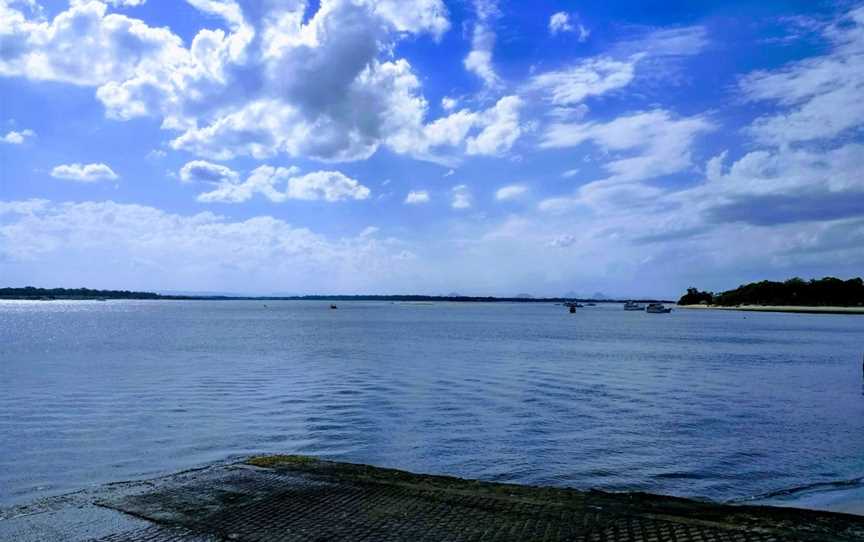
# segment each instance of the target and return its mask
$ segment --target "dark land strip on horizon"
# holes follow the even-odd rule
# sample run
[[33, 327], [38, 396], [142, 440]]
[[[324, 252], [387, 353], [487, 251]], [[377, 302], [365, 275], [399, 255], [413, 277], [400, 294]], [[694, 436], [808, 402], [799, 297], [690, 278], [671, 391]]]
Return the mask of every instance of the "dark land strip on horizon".
[[[300, 295], [296, 296], [250, 295], [168, 295], [151, 292], [120, 290], [105, 290], [82, 288], [72, 289], [23, 287], [25, 288], [0, 288], [0, 300], [65, 300], [120, 299], [162, 300], [251, 300], [274, 301], [284, 300], [289, 301], [382, 301], [405, 302], [496, 302], [543, 303], [566, 302], [621, 303], [630, 300], [580, 298], [574, 297], [529, 297], [461, 296], [404, 295], [400, 294], [390, 295]], [[632, 300], [641, 303], [657, 302], [674, 303], [668, 300], [645, 298]]]

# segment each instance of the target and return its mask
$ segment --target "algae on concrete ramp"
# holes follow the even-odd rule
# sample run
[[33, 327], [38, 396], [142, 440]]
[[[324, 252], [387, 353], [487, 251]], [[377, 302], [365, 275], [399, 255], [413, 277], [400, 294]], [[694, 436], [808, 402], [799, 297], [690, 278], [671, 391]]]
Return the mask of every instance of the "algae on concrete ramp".
[[[847, 542], [864, 540], [864, 517], [782, 508], [722, 505], [640, 493], [612, 493], [485, 482], [442, 476], [432, 476], [370, 466], [320, 460], [304, 456], [272, 456], [251, 458], [245, 462], [189, 471], [148, 481], [113, 484], [44, 502], [44, 506], [27, 507], [27, 516], [0, 513], [0, 534], [6, 517], [25, 530], [31, 520], [31, 540], [85, 540], [143, 542], [363, 540], [380, 541], [514, 541], [649, 542], [779, 542], [784, 541]], [[113, 522], [121, 515], [137, 518], [130, 530], [90, 529], [99, 535], [89, 538], [56, 537], [53, 533], [63, 533], [63, 524], [49, 527], [33, 519], [42, 514], [55, 514], [64, 507], [97, 506], [114, 512]]]

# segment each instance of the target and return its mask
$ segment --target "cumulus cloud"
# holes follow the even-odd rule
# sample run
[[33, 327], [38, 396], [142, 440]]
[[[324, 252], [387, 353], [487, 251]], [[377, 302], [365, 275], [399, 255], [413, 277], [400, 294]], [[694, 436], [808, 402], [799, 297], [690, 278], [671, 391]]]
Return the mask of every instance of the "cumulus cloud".
[[428, 191], [422, 190], [418, 191], [410, 191], [407, 195], [404, 201], [405, 204], [412, 204], [412, 205], [428, 203], [431, 199]]
[[474, 5], [476, 17], [472, 35], [472, 49], [463, 61], [465, 68], [480, 78], [486, 87], [496, 87], [499, 83], [499, 78], [492, 64], [493, 51], [496, 39], [496, 34], [492, 27], [499, 13], [496, 0], [474, 0]]
[[502, 187], [497, 190], [495, 194], [496, 200], [502, 201], [518, 199], [528, 193], [528, 187], [524, 185], [515, 184]]
[[108, 14], [106, 4], [95, 1], [80, 1], [73, 4], [50, 21], [28, 19], [23, 13], [6, 5], [1, 10], [5, 23], [0, 31], [4, 45], [4, 53], [0, 59], [0, 74], [7, 76], [24, 76], [31, 79], [57, 81], [81, 85], [101, 85], [111, 81], [131, 79], [138, 73], [158, 71], [161, 66], [172, 66], [189, 55], [182, 45], [182, 40], [166, 29], [152, 28], [141, 21], [118, 14]]
[[[664, 185], [650, 180], [622, 182], [598, 181], [581, 186], [572, 193], [545, 199], [538, 206], [551, 225], [557, 220], [583, 220], [584, 232], [580, 230], [580, 238], [601, 242], [607, 247], [617, 246], [622, 253], [639, 254], [646, 245], [655, 253], [643, 252], [646, 263], [674, 262], [675, 269], [691, 269], [704, 280], [712, 273], [722, 285], [722, 272], [750, 266], [756, 268], [768, 260], [773, 269], [795, 274], [804, 266], [833, 274], [855, 273], [856, 266], [864, 265], [864, 252], [849, 249], [861, 238], [864, 221], [864, 182], [860, 175], [860, 160], [864, 147], [859, 143], [846, 142], [831, 148], [796, 148], [789, 146], [749, 151], [733, 160], [726, 151], [708, 160], [702, 177], [694, 173], [694, 182], [685, 186]], [[602, 222], [586, 219], [591, 216], [603, 216]]]
[[575, 30], [575, 28], [570, 22], [570, 17], [568, 13], [564, 12], [555, 12], [550, 18], [548, 26], [549, 26], [549, 32], [554, 35], [560, 32], [569, 32]]
[[520, 116], [524, 101], [517, 95], [501, 97], [493, 106], [481, 111], [459, 110], [417, 129], [404, 127], [389, 140], [390, 146], [399, 152], [411, 152], [416, 156], [450, 165], [459, 160], [451, 155], [453, 151], [461, 151], [468, 155], [500, 156], [508, 152], [523, 133]]
[[258, 193], [273, 202], [280, 203], [291, 199], [312, 201], [319, 200], [334, 202], [345, 200], [360, 200], [367, 199], [371, 192], [369, 188], [337, 171], [318, 171], [300, 175], [297, 167], [275, 167], [267, 165], [259, 166], [251, 172], [245, 181], [241, 181], [239, 174], [227, 167], [199, 160], [186, 163], [180, 170], [180, 179], [184, 182], [204, 182], [215, 186], [213, 190], [199, 194], [197, 198], [200, 202], [240, 203], [247, 201]]
[[26, 129], [19, 131], [10, 131], [4, 136], [0, 138], [0, 142], [17, 145], [23, 144], [27, 139], [35, 137], [36, 133], [32, 130], [28, 129]]
[[580, 23], [574, 24], [571, 20], [571, 15], [566, 12], [556, 12], [551, 16], [548, 24], [549, 32], [552, 36], [562, 33], [577, 33], [578, 42], [585, 42], [590, 35], [590, 30]]
[[76, 284], [98, 283], [107, 287], [125, 287], [185, 289], [192, 283], [204, 289], [237, 289], [264, 291], [333, 292], [382, 291], [412, 275], [411, 259], [403, 257], [411, 247], [395, 239], [379, 240], [370, 235], [333, 239], [270, 216], [258, 216], [243, 220], [233, 220], [208, 212], [193, 214], [173, 214], [149, 206], [103, 202], [57, 203], [42, 200], [0, 202], [0, 260], [17, 262], [11, 273], [21, 273], [7, 278], [15, 282], [53, 280], [44, 269], [64, 268], [64, 280]]
[[500, 155], [510, 149], [522, 133], [519, 113], [523, 104], [522, 99], [517, 96], [507, 96], [499, 100], [494, 107], [485, 112], [480, 122], [483, 128], [476, 136], [467, 139], [466, 153], [470, 155]]
[[713, 222], [743, 222], [760, 225], [828, 220], [864, 216], [864, 180], [860, 175], [860, 156], [864, 155], [864, 144], [850, 143], [824, 152], [787, 148], [771, 151], [764, 150], [749, 152], [726, 168], [727, 154], [723, 153], [711, 159], [706, 166], [706, 183], [675, 197], [701, 200], [700, 206], [705, 209], [705, 216]]
[[452, 196], [451, 207], [458, 210], [467, 209], [472, 206], [472, 196], [469, 188], [467, 185], [462, 184], [453, 187], [451, 191]]
[[216, 164], [201, 160], [195, 160], [187, 163], [180, 169], [179, 174], [180, 181], [185, 183], [204, 182], [210, 182], [214, 183], [229, 182], [236, 183], [239, 178], [238, 173], [225, 166]]
[[[331, 161], [359, 160], [372, 155], [381, 145], [423, 159], [436, 159], [438, 154], [429, 152], [430, 147], [454, 147], [447, 152], [457, 154], [465, 151], [465, 137], [484, 128], [484, 111], [457, 111], [454, 118], [429, 119], [429, 107], [414, 69], [408, 61], [391, 54], [395, 44], [406, 36], [429, 35], [437, 41], [449, 28], [448, 12], [442, 0], [360, 0], [356, 1], [326, 0], [311, 14], [306, 2], [269, 3], [260, 10], [249, 10], [232, 1], [188, 0], [195, 8], [225, 20], [228, 29], [202, 29], [186, 48], [182, 39], [166, 28], [154, 28], [137, 19], [106, 11], [106, 4], [94, 0], [76, 2], [50, 20], [28, 17], [23, 11], [4, 5], [4, 54], [0, 62], [0, 74], [97, 87], [96, 94], [110, 118], [125, 120], [143, 116], [161, 117], [163, 128], [176, 133], [169, 146], [215, 161], [245, 156], [262, 159], [282, 154]], [[491, 2], [477, 0], [478, 21], [491, 21], [496, 10]], [[484, 44], [484, 26], [478, 23], [477, 41]], [[500, 152], [501, 146], [491, 145], [492, 152]], [[429, 139], [418, 147], [409, 143]], [[456, 110], [455, 100], [446, 106]]]
[[119, 178], [117, 174], [107, 165], [103, 163], [95, 163], [87, 164], [74, 163], [65, 165], [59, 165], [53, 168], [50, 175], [55, 178], [87, 183], [111, 180], [115, 180]]

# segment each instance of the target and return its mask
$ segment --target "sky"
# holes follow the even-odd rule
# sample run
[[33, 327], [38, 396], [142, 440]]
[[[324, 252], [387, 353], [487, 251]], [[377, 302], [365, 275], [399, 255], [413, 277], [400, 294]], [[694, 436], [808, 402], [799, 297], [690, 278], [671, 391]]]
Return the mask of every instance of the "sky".
[[305, 0], [0, 0], [0, 285], [300, 294], [338, 294], [588, 295], [677, 297], [689, 286], [722, 291], [753, 280], [862, 275], [864, 268], [864, 6], [862, 2], [803, 0], [727, 1]]

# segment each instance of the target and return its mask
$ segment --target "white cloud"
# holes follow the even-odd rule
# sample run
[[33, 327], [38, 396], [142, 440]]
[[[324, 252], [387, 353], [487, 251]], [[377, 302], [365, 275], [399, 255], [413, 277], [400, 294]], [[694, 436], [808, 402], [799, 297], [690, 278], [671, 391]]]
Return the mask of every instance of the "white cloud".
[[582, 24], [578, 24], [578, 41], [583, 44], [590, 36], [590, 30]]
[[36, 134], [33, 130], [27, 129], [19, 131], [10, 131], [4, 136], [0, 138], [0, 142], [17, 145], [23, 144], [28, 138], [32, 138], [36, 136]]
[[502, 187], [497, 190], [495, 194], [495, 198], [500, 201], [512, 200], [517, 199], [528, 193], [528, 186], [515, 184]]
[[424, 204], [430, 202], [430, 196], [428, 192], [429, 191], [422, 190], [418, 191], [410, 191], [407, 195], [404, 201], [405, 204]]
[[107, 165], [103, 163], [82, 164], [78, 163], [63, 165], [59, 165], [53, 168], [51, 172], [51, 176], [56, 178], [87, 183], [118, 179], [118, 175]]
[[[371, 156], [382, 145], [420, 159], [456, 164], [462, 154], [503, 155], [521, 134], [518, 117], [519, 97], [507, 96], [486, 111], [456, 110], [458, 102], [450, 97], [441, 103], [451, 113], [438, 119], [428, 119], [429, 106], [421, 92], [421, 84], [410, 63], [387, 52], [405, 35], [427, 33], [438, 39], [450, 26], [442, 0], [324, 2], [310, 18], [304, 13], [305, 3], [270, 5], [250, 23], [239, 4], [231, 1], [187, 0], [196, 8], [225, 20], [229, 31], [202, 29], [185, 49], [182, 39], [166, 28], [153, 28], [139, 20], [106, 11], [105, 5], [94, 1], [77, 2], [50, 20], [32, 20], [19, 11], [6, 7], [9, 23], [4, 33], [10, 51], [0, 62], [0, 74], [94, 86], [108, 116], [122, 121], [141, 116], [161, 116], [163, 128], [175, 133], [169, 147], [215, 161], [247, 156], [263, 160], [280, 154], [329, 161], [359, 160]], [[478, 19], [476, 37], [482, 43], [498, 11], [490, 0], [478, 0], [475, 4]]]
[[407, 3], [403, 0], [378, 0], [374, 5], [374, 9], [377, 14], [394, 26], [397, 31], [407, 33], [418, 34], [424, 32], [429, 32], [438, 40], [450, 27], [447, 8], [441, 0], [416, 0]]
[[318, 171], [300, 175], [297, 167], [286, 168], [263, 165], [252, 171], [245, 181], [240, 182], [239, 175], [229, 169], [204, 162], [198, 161], [185, 164], [184, 169], [193, 164], [189, 169], [198, 179], [208, 181], [215, 185], [214, 190], [200, 194], [197, 199], [201, 202], [239, 203], [249, 200], [256, 194], [261, 194], [272, 202], [279, 203], [292, 199], [313, 201], [320, 200], [331, 202], [367, 199], [371, 192], [369, 188], [337, 171]]
[[466, 153], [470, 155], [500, 155], [510, 150], [513, 145], [522, 133], [519, 112], [524, 102], [517, 96], [506, 96], [498, 101], [495, 106], [484, 113], [483, 128], [481, 132], [475, 136], [467, 139]]
[[357, 181], [346, 176], [340, 172], [330, 171], [318, 171], [288, 179], [287, 196], [292, 199], [313, 200], [323, 199], [330, 202], [348, 199], [360, 200], [369, 198], [370, 189], [362, 185]]
[[544, 133], [541, 148], [564, 148], [577, 146], [586, 141], [592, 141], [606, 152], [628, 152], [629, 156], [616, 158], [606, 163], [604, 167], [610, 174], [609, 181], [621, 182], [642, 180], [683, 171], [692, 166], [691, 147], [696, 137], [715, 128], [714, 124], [704, 116], [676, 118], [668, 111], [654, 110], [620, 117], [607, 123], [553, 124]]
[[526, 86], [526, 91], [541, 91], [553, 105], [570, 106], [579, 104], [589, 97], [602, 95], [627, 86], [633, 81], [635, 74], [635, 66], [643, 56], [636, 54], [625, 60], [619, 60], [603, 57], [592, 58], [566, 68], [542, 73], [531, 78]]
[[860, 157], [864, 155], [864, 145], [857, 143], [849, 143], [833, 149], [818, 151], [786, 148], [769, 151], [762, 150], [749, 152], [726, 168], [727, 152], [722, 153], [708, 161], [706, 169], [706, 183], [698, 187], [700, 196], [726, 201], [743, 197], [784, 195], [789, 196], [810, 196], [817, 200], [820, 195], [851, 193], [864, 193], [864, 180], [859, 173], [860, 167]]
[[833, 138], [864, 124], [864, 102], [860, 98], [864, 84], [864, 6], [852, 11], [836, 23], [828, 27], [825, 32], [833, 47], [828, 54], [791, 63], [777, 70], [756, 71], [742, 78], [740, 87], [746, 99], [752, 101], [772, 101], [782, 107], [781, 111], [764, 115], [754, 121], [748, 130], [758, 141], [773, 145]]
[[473, 0], [477, 19], [474, 25], [472, 37], [472, 49], [463, 61], [465, 68], [480, 78], [486, 87], [496, 87], [499, 83], [499, 78], [492, 64], [492, 58], [496, 35], [492, 27], [494, 20], [498, 15], [497, 0]]
[[147, 1], [145, 0], [105, 0], [105, 2], [115, 7], [133, 7], [137, 6], [142, 5]]
[[180, 181], [185, 183], [202, 182], [209, 182], [213, 183], [228, 182], [236, 183], [239, 179], [239, 175], [228, 167], [201, 160], [195, 160], [187, 163], [180, 169], [179, 174]]
[[380, 230], [381, 229], [375, 226], [369, 226], [365, 228], [360, 232], [359, 237], [368, 237], [373, 236], [379, 232]]
[[0, 260], [17, 262], [4, 278], [13, 281], [57, 282], [57, 275], [48, 273], [50, 269], [64, 268], [63, 281], [72, 284], [97, 284], [101, 287], [156, 289], [189, 289], [191, 284], [203, 290], [251, 290], [266, 293], [275, 291], [328, 292], [386, 291], [399, 285], [409, 284], [416, 268], [405, 255], [411, 247], [395, 239], [379, 240], [370, 235], [333, 239], [269, 216], [258, 216], [243, 220], [234, 220], [208, 212], [189, 215], [169, 213], [149, 206], [103, 202], [57, 203], [41, 200], [0, 202]]
[[576, 244], [578, 240], [575, 236], [568, 234], [562, 234], [552, 239], [548, 242], [548, 246], [558, 248], [563, 248], [570, 247]]
[[67, 11], [62, 12], [51, 21], [29, 20], [24, 14], [7, 6], [1, 9], [5, 23], [0, 31], [3, 36], [4, 54], [0, 62], [0, 74], [7, 76], [24, 76], [31, 79], [58, 81], [82, 85], [100, 85], [108, 82], [132, 78], [137, 73], [156, 71], [162, 66], [173, 66], [189, 56], [182, 46], [182, 40], [166, 29], [152, 28], [140, 21], [118, 14], [106, 14], [106, 4], [94, 1], [74, 2]]
[[170, 145], [212, 160], [224, 160], [239, 156], [264, 158], [282, 154], [334, 161], [363, 159], [373, 154], [382, 143], [397, 149], [400, 133], [422, 133], [427, 123], [428, 104], [422, 96], [420, 83], [408, 61], [392, 57], [393, 46], [405, 36], [427, 34], [438, 40], [449, 27], [447, 8], [441, 0], [370, 0], [322, 2], [314, 14], [306, 14], [306, 2], [268, 3], [248, 17], [239, 3], [233, 1], [188, 0], [195, 8], [225, 20], [229, 30], [202, 29], [186, 48], [182, 39], [165, 28], [153, 28], [139, 20], [107, 11], [104, 3], [80, 0], [50, 20], [31, 19], [21, 11], [4, 5], [4, 55], [0, 63], [0, 74], [93, 86], [109, 117], [124, 120], [147, 115], [161, 117], [164, 129], [179, 132]]
[[451, 191], [452, 195], [451, 208], [460, 210], [470, 208], [472, 205], [472, 196], [467, 185], [462, 184], [453, 187]]
[[442, 108], [446, 111], [450, 111], [454, 109], [458, 106], [458, 100], [454, 98], [445, 96], [441, 100], [441, 104]]
[[576, 33], [579, 42], [586, 42], [590, 34], [590, 30], [581, 23], [575, 23], [571, 21], [571, 15], [566, 12], [556, 12], [551, 16], [548, 24], [549, 32], [552, 36], [562, 33]]
[[579, 174], [580, 170], [581, 169], [575, 168], [574, 169], [570, 169], [565, 171], [562, 173], [562, 177], [566, 178], [570, 178], [574, 177]]
[[688, 27], [668, 28], [654, 30], [647, 34], [631, 41], [626, 41], [617, 46], [622, 50], [634, 50], [651, 57], [676, 56], [690, 56], [700, 53], [710, 44], [707, 28], [697, 25]]
[[548, 25], [550, 34], [555, 35], [560, 32], [571, 32], [575, 30], [575, 28], [570, 21], [570, 15], [565, 12], [555, 12], [550, 18]]
[[538, 209], [545, 212], [560, 214], [560, 213], [564, 213], [579, 207], [580, 202], [577, 198], [568, 196], [561, 196], [543, 199], [538, 205]]
[[523, 103], [522, 99], [515, 95], [502, 97], [491, 107], [485, 110], [476, 112], [463, 109], [442, 117], [420, 129], [403, 129], [387, 141], [398, 152], [409, 152], [419, 157], [452, 165], [459, 160], [448, 156], [455, 151], [461, 151], [469, 155], [502, 155], [509, 151], [524, 131], [519, 120]]

